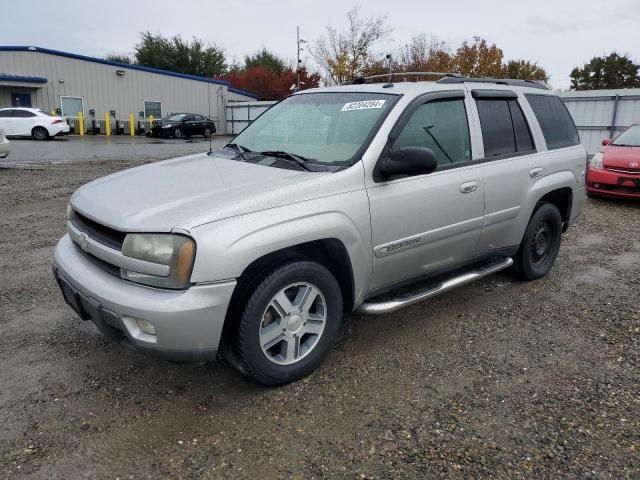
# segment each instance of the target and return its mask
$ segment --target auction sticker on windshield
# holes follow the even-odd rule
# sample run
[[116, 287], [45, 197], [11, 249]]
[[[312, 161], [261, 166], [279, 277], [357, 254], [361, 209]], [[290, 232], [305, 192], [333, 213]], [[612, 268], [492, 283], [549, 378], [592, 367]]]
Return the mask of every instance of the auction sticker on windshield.
[[342, 107], [341, 111], [349, 111], [369, 109], [378, 109], [382, 108], [386, 100], [368, 100], [366, 101], [348, 102]]

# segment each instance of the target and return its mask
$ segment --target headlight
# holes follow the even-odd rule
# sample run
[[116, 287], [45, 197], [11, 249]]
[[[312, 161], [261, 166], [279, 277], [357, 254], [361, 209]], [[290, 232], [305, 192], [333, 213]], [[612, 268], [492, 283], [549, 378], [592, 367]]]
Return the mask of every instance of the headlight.
[[598, 152], [590, 159], [589, 164], [590, 168], [597, 169], [602, 169], [603, 167], [603, 154], [602, 152]]
[[188, 288], [194, 261], [196, 248], [195, 243], [191, 238], [182, 235], [162, 234], [128, 234], [125, 238], [122, 249], [122, 254], [137, 259], [166, 265], [170, 267], [170, 274], [166, 277], [157, 276], [121, 269], [121, 277], [130, 281], [156, 287], [174, 289], [184, 289]]
[[163, 125], [162, 128], [171, 128], [171, 125], [167, 124], [168, 125]]

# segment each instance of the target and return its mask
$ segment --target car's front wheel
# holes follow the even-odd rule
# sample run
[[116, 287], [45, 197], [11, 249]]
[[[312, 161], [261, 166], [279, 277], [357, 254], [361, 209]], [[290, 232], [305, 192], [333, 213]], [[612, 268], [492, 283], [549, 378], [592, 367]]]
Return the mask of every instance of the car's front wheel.
[[525, 280], [534, 280], [545, 276], [551, 269], [555, 261], [560, 247], [562, 230], [562, 218], [558, 209], [555, 205], [548, 203], [542, 203], [532, 215], [518, 252], [514, 260], [515, 270], [519, 277]]
[[319, 365], [337, 338], [341, 327], [343, 308], [341, 290], [334, 276], [323, 265], [310, 261], [295, 261], [276, 268], [266, 275], [249, 297], [239, 322], [236, 339], [238, 356], [244, 370], [258, 382], [267, 385], [282, 385], [306, 376]]
[[173, 134], [174, 138], [179, 139], [183, 138], [184, 137], [184, 133], [180, 127], [175, 127], [173, 131]]
[[46, 140], [49, 136], [47, 129], [41, 126], [37, 126], [32, 129], [32, 136], [37, 140]]

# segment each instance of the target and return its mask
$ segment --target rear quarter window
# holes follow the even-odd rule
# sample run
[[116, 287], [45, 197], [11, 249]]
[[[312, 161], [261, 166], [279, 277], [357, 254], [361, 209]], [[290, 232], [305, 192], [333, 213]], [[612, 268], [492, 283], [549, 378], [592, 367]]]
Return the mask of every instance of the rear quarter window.
[[524, 94], [531, 107], [541, 128], [546, 143], [549, 150], [578, 145], [580, 141], [574, 122], [566, 107], [560, 98], [554, 95]]

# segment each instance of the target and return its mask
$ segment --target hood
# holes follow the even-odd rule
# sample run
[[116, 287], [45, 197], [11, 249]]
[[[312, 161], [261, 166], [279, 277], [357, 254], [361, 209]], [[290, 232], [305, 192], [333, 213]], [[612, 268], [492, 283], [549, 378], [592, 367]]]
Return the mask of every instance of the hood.
[[187, 230], [202, 224], [259, 210], [267, 209], [332, 193], [331, 181], [332, 173], [297, 171], [247, 163], [235, 160], [234, 154], [219, 151], [210, 156], [205, 153], [149, 164], [120, 172], [91, 182], [78, 189], [71, 198], [71, 205], [82, 214], [100, 223], [121, 231], [167, 232], [177, 227]]
[[[603, 150], [604, 159], [603, 160], [604, 166], [609, 167], [623, 168], [630, 169], [628, 168], [636, 169], [640, 168], [640, 147], [620, 146], [609, 144]], [[637, 165], [632, 166], [631, 163], [636, 163]]]

